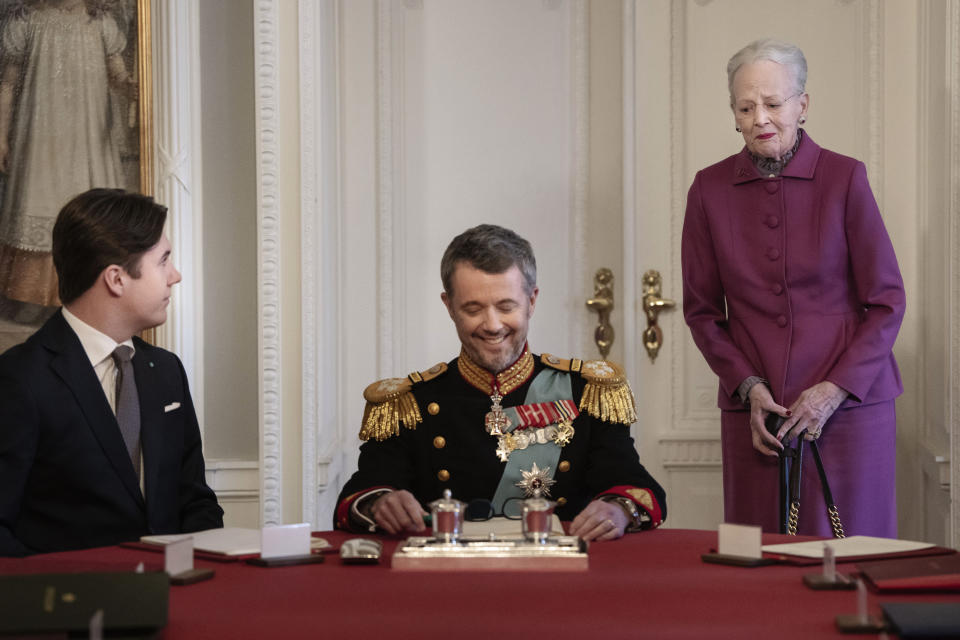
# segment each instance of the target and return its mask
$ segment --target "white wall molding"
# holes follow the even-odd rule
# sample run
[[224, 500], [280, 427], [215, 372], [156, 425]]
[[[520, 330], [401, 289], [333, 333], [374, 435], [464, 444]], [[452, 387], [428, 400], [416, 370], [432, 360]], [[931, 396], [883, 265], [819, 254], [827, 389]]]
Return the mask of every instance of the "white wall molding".
[[[641, 297], [639, 279], [636, 274], [637, 192], [637, 142], [636, 119], [637, 104], [636, 89], [636, 0], [623, 0], [622, 59], [622, 138], [623, 142], [622, 175], [622, 225], [623, 233], [621, 282], [625, 300], [622, 305], [624, 354], [627, 378], [635, 383], [640, 380], [638, 360], [641, 355], [638, 350], [638, 308]], [[638, 435], [634, 426], [634, 436]]]
[[868, 109], [867, 128], [867, 154], [870, 180], [881, 211], [884, 210], [884, 81], [884, 36], [883, 3], [879, 0], [869, 0], [863, 4], [861, 9], [864, 13], [864, 41], [862, 45], [865, 51], [865, 67], [860, 75], [867, 82], [865, 99]]
[[340, 468], [329, 469], [332, 462], [341, 462], [343, 455], [335, 455], [346, 445], [340, 400], [342, 303], [343, 287], [340, 277], [341, 237], [338, 113], [339, 3], [335, 0], [301, 0], [299, 7], [300, 51], [301, 240], [302, 377], [302, 459], [303, 469], [302, 502], [303, 519], [320, 528], [327, 526], [335, 504], [337, 487], [328, 487], [328, 478]]
[[[589, 140], [590, 116], [589, 105], [590, 95], [589, 80], [589, 19], [587, 3], [583, 0], [570, 0], [571, 26], [572, 103], [573, 107], [572, 122], [573, 157], [571, 163], [573, 170], [571, 189], [571, 213], [570, 282], [590, 286], [593, 277], [587, 274], [587, 203], [589, 184], [590, 155]], [[581, 296], [575, 296], [572, 303], [576, 308], [571, 309], [569, 328], [572, 353], [588, 353], [592, 351], [591, 337], [592, 332], [586, 328], [588, 316], [583, 312]]]
[[686, 437], [669, 437], [661, 438], [659, 442], [663, 466], [667, 469], [681, 467], [688, 468], [692, 467], [714, 469], [722, 467], [721, 444], [718, 438], [714, 434], [707, 432], [698, 437], [694, 436]]
[[949, 178], [950, 208], [948, 214], [950, 222], [950, 322], [948, 343], [950, 347], [950, 379], [948, 409], [950, 437], [950, 462], [951, 545], [955, 548], [960, 548], [960, 0], [951, 0], [948, 6], [947, 37], [948, 71], [950, 134], [949, 163]]
[[322, 96], [317, 94], [322, 90], [318, 85], [318, 66], [323, 65], [321, 35], [323, 27], [320, 21], [321, 8], [317, 3], [301, 0], [298, 5], [299, 27], [300, 132], [301, 210], [301, 242], [302, 386], [301, 448], [302, 462], [302, 503], [303, 519], [316, 527], [316, 507], [318, 492], [316, 475], [319, 379], [317, 369], [320, 363], [318, 344], [324, 342], [320, 335], [319, 307], [321, 294], [318, 288], [319, 270], [317, 264], [320, 255], [318, 226], [322, 224], [318, 189], [320, 156], [322, 149], [319, 119], [323, 116], [319, 112]]
[[219, 501], [230, 501], [259, 499], [260, 492], [259, 461], [212, 459], [206, 462], [205, 476], [207, 483], [215, 492]]
[[265, 525], [282, 523], [282, 443], [281, 396], [280, 265], [279, 249], [280, 239], [279, 146], [279, 68], [278, 64], [279, 30], [279, 0], [257, 0], [254, 11], [254, 63], [256, 74], [255, 103], [256, 118], [258, 263], [257, 267], [258, 313], [258, 365], [260, 405], [261, 522]]
[[400, 43], [402, 36], [394, 27], [395, 0], [378, 0], [376, 17], [377, 129], [376, 139], [377, 167], [376, 177], [377, 199], [376, 223], [377, 233], [377, 370], [379, 379], [395, 375], [395, 365], [401, 352], [395, 340], [394, 319], [406, 316], [395, 308], [404, 299], [395, 288], [403, 282], [402, 272], [395, 271], [397, 261], [394, 255], [403, 255], [402, 248], [396, 246], [395, 221], [400, 200], [395, 192], [397, 159], [403, 151], [395, 142], [395, 131], [400, 130], [401, 114], [396, 111], [402, 107], [402, 95], [398, 101], [395, 97], [394, 56], [401, 56]]
[[175, 262], [183, 275], [170, 304], [167, 322], [156, 329], [157, 344], [177, 353], [183, 362], [192, 390], [198, 415], [203, 415], [203, 359], [201, 350], [203, 323], [201, 179], [200, 174], [199, 48], [197, 5], [189, 0], [160, 0], [152, 4], [151, 25], [152, 29], [154, 154], [154, 198], [169, 208], [168, 227]]
[[[678, 213], [685, 209], [684, 159], [686, 110], [686, 2], [672, 2], [670, 10], [670, 104], [674, 106], [669, 111], [670, 148], [668, 156], [670, 181], [670, 247], [679, 247], [683, 216]], [[671, 358], [672, 392], [670, 430], [690, 423], [690, 407], [684, 396], [684, 390], [691, 388], [693, 382], [685, 379], [690, 369], [684, 365], [685, 353], [679, 342], [680, 336], [677, 331], [666, 333], [674, 338], [675, 345], [665, 351], [661, 357]], [[679, 256], [671, 249], [669, 262], [662, 274], [665, 281], [673, 284], [673, 290], [678, 292], [682, 279], [679, 268]], [[706, 407], [696, 406], [692, 409], [708, 409], [708, 413], [701, 412], [700, 419], [704, 424], [698, 426], [705, 428], [711, 423], [716, 424], [717, 413], [712, 403]], [[671, 323], [671, 316], [682, 312], [677, 308], [672, 314], [661, 314], [661, 324], [667, 327], [675, 327], [678, 331], [687, 329], [683, 323]], [[714, 437], [719, 439], [719, 429]]]
[[206, 482], [216, 492], [217, 499], [224, 511], [225, 526], [260, 528], [259, 502], [260, 498], [260, 484], [259, 463], [255, 460], [239, 460], [213, 459], [206, 462]]

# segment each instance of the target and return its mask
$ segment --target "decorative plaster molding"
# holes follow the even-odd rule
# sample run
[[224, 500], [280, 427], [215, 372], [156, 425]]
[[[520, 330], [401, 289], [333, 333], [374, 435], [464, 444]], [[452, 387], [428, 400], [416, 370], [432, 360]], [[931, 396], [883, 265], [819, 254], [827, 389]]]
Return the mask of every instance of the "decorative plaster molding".
[[950, 207], [948, 214], [950, 222], [950, 286], [951, 306], [949, 334], [950, 350], [949, 422], [950, 434], [950, 466], [951, 546], [960, 549], [960, 0], [952, 0], [948, 6], [947, 45], [949, 79], [950, 147], [949, 151]]
[[634, 0], [623, 0], [622, 61], [622, 138], [623, 142], [622, 177], [623, 273], [621, 277], [624, 295], [626, 302], [623, 306], [624, 348], [626, 372], [629, 380], [638, 381], [638, 361], [642, 357], [636, 337], [637, 309], [642, 296], [635, 259], [637, 224], [636, 191], [637, 187], [636, 78], [636, 6]]
[[[571, 245], [570, 282], [586, 285], [590, 282], [587, 272], [586, 242], [587, 238], [587, 204], [589, 185], [589, 155], [590, 151], [589, 134], [589, 18], [586, 0], [571, 0], [570, 8], [572, 29], [572, 45], [571, 49], [573, 108], [572, 120], [573, 152], [572, 165], [574, 169], [571, 188]], [[591, 334], [586, 325], [587, 314], [581, 308], [580, 312], [571, 313], [570, 329], [572, 333], [573, 353], [588, 353], [591, 349]], [[573, 304], [581, 304], [578, 297]]]
[[279, 151], [279, 63], [278, 59], [279, 35], [279, 0], [257, 0], [255, 7], [255, 36], [254, 58], [256, 74], [255, 104], [257, 137], [256, 141], [257, 163], [257, 219], [259, 243], [258, 264], [258, 298], [259, 370], [261, 451], [261, 518], [263, 526], [282, 523], [282, 437], [281, 390], [282, 382], [280, 324], [280, 234]]
[[199, 195], [194, 188], [194, 167], [200, 168], [193, 160], [199, 151], [194, 123], [199, 121], [199, 97], [196, 86], [199, 69], [198, 13], [195, 3], [178, 0], [162, 0], [151, 4], [153, 78], [154, 168], [152, 192], [156, 199], [169, 208], [168, 222], [171, 245], [184, 277], [171, 301], [167, 322], [155, 329], [156, 343], [179, 354], [191, 385], [198, 414], [203, 412], [203, 359], [198, 347], [202, 342], [203, 313], [202, 260], [202, 224]]
[[[670, 174], [670, 261], [665, 270], [671, 283], [680, 283], [679, 256], [675, 249], [679, 247], [685, 198], [685, 186], [683, 182], [683, 155], [685, 149], [686, 95], [686, 2], [672, 2], [670, 6], [670, 103], [676, 107], [670, 109], [669, 126], [671, 143], [669, 152]], [[679, 425], [685, 416], [680, 416], [680, 411], [687, 406], [683, 398], [683, 391], [691, 386], [682, 379], [687, 369], [684, 365], [686, 350], [679, 341], [679, 334], [675, 331], [670, 334], [675, 337], [663, 357], [670, 357], [672, 403], [670, 425]], [[672, 316], [680, 313], [679, 309], [663, 318], [663, 322], [673, 326]]]
[[689, 468], [694, 467], [709, 468], [713, 469], [722, 465], [721, 448], [719, 439], [712, 434], [707, 433], [700, 437], [690, 437], [686, 438], [672, 437], [662, 437], [659, 441], [659, 449], [664, 468], [669, 469], [679, 467]]
[[317, 3], [309, 0], [300, 0], [298, 6], [299, 28], [300, 132], [301, 228], [301, 313], [302, 377], [301, 404], [302, 505], [303, 519], [317, 527], [316, 510], [318, 491], [316, 473], [318, 416], [318, 340], [320, 336], [320, 323], [318, 319], [318, 306], [321, 302], [318, 290], [318, 226], [321, 222], [317, 189], [319, 174], [320, 135], [317, 122], [322, 106], [316, 79], [320, 76], [321, 52], [319, 15], [321, 11]]
[[259, 463], [255, 461], [210, 459], [206, 463], [205, 475], [208, 486], [213, 489], [220, 501], [248, 501], [259, 498], [260, 490]]
[[864, 46], [866, 50], [864, 58], [866, 66], [860, 75], [867, 83], [865, 94], [868, 112], [867, 123], [867, 154], [871, 185], [881, 211], [883, 211], [884, 186], [884, 41], [883, 4], [881, 0], [868, 0], [861, 6], [864, 13]]
[[325, 527], [333, 513], [324, 513], [319, 496], [327, 488], [332, 452], [337, 451], [345, 440], [340, 416], [344, 401], [339, 397], [340, 341], [342, 284], [339, 277], [340, 241], [338, 102], [337, 78], [339, 58], [339, 0], [299, 0], [300, 46], [301, 253], [302, 365], [302, 518], [317, 527]]
[[378, 0], [376, 21], [377, 123], [376, 149], [377, 155], [377, 286], [377, 331], [378, 377], [385, 378], [395, 374], [394, 358], [395, 338], [393, 330], [395, 315], [393, 294], [395, 290], [394, 253], [394, 219], [395, 215], [394, 176], [394, 151], [393, 44], [393, 0]]

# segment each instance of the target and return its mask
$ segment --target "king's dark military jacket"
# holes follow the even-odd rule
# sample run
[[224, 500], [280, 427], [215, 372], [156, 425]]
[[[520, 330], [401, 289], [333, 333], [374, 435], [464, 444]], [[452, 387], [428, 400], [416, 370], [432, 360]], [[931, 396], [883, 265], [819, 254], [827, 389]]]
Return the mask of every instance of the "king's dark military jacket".
[[[340, 493], [335, 519], [336, 527], [355, 530], [362, 524], [350, 516], [352, 503], [379, 488], [410, 491], [429, 512], [429, 503], [441, 497], [444, 489], [450, 489], [454, 498], [466, 502], [479, 498], [492, 500], [508, 464], [498, 457], [498, 439], [485, 430], [485, 417], [491, 409], [491, 396], [468, 381], [458, 358], [402, 379], [390, 379], [370, 386], [365, 393], [367, 403], [358, 468]], [[523, 354], [532, 360], [532, 373], [517, 387], [501, 394], [504, 409], [524, 404], [533, 381], [545, 370], [561, 383], [568, 377], [573, 403], [580, 408], [586, 390], [596, 414], [607, 417], [607, 421], [582, 408], [572, 423], [574, 434], [562, 448], [556, 466], [548, 471], [556, 483], [549, 487], [550, 498], [557, 501], [556, 514], [563, 520], [571, 520], [592, 500], [602, 495], [628, 497], [649, 517], [649, 526], [658, 526], [666, 516], [665, 491], [640, 463], [628, 425], [635, 419], [632, 395], [621, 370], [617, 369], [629, 400], [629, 418], [617, 422], [604, 414], [608, 406], [598, 402], [597, 384], [591, 391], [588, 369], [612, 372], [612, 363], [561, 359], [548, 355], [534, 357]], [[377, 421], [387, 429], [375, 430]]]

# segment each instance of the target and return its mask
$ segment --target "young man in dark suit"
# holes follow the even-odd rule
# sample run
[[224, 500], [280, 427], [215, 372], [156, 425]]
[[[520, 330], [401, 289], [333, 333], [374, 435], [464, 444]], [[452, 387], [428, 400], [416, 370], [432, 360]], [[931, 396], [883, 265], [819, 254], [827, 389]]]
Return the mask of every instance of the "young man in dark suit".
[[205, 481], [199, 429], [184, 370], [176, 355], [144, 342], [135, 334], [164, 323], [172, 286], [182, 278], [170, 259], [170, 242], [162, 231], [168, 209], [145, 196], [114, 189], [93, 189], [74, 198], [61, 210], [53, 231], [52, 250], [63, 308], [29, 339], [0, 357], [0, 555], [16, 555], [100, 546], [138, 539], [141, 535], [187, 532], [222, 527], [222, 509]]

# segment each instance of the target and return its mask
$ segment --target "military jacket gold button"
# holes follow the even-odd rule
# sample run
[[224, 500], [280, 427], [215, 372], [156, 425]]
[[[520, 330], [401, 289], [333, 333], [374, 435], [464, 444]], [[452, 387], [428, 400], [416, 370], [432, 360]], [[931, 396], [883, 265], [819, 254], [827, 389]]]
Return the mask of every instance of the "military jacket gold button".
[[433, 441], [433, 446], [437, 449], [443, 449], [446, 444], [445, 438], [442, 436], [436, 436]]
[[561, 472], [565, 472], [569, 470], [571, 465], [570, 466], [570, 462], [565, 460], [565, 461], [560, 462], [558, 466], [558, 470]]
[[437, 474], [438, 479], [443, 482], [449, 481], [450, 476], [450, 472], [445, 469], [441, 469]]
[[440, 409], [438, 404], [435, 402], [431, 402], [427, 407], [427, 412], [431, 415], [437, 415]]
[[560, 497], [558, 498], [557, 498], [556, 502], [558, 506], [562, 506], [566, 504], [568, 500], [564, 497]]

